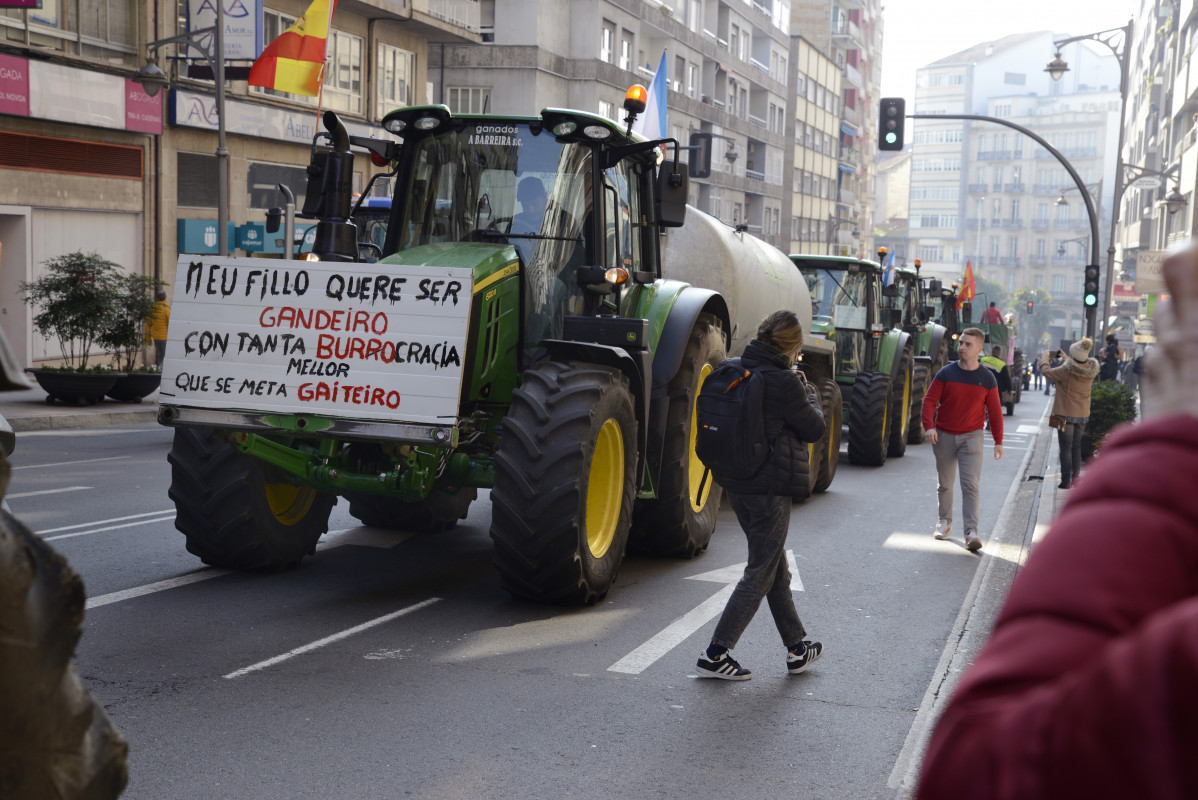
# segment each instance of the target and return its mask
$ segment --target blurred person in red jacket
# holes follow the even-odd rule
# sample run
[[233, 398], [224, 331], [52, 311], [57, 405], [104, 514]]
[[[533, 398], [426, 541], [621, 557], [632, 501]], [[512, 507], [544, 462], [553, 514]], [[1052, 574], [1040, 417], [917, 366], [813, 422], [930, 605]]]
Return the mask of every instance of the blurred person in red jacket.
[[1141, 424], [1121, 429], [1112, 436], [1014, 582], [992, 635], [954, 692], [931, 737], [923, 763], [917, 797], [1026, 800], [1109, 797], [1198, 798], [1198, 546], [1198, 493], [1193, 490], [1198, 468], [1198, 280], [1198, 246], [1167, 258], [1163, 271], [1173, 302], [1154, 313], [1161, 332], [1152, 356], [1145, 360]]

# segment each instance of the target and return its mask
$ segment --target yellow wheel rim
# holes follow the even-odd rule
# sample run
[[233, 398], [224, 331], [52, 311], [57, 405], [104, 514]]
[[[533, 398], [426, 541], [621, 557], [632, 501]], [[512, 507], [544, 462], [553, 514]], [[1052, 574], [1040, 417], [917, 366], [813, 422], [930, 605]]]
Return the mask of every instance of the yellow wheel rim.
[[903, 398], [902, 400], [900, 428], [901, 434], [905, 437], [909, 426], [911, 391], [911, 377], [909, 371], [904, 378]]
[[299, 486], [283, 483], [264, 483], [266, 499], [271, 512], [280, 524], [288, 526], [294, 525], [301, 521], [308, 513], [314, 501], [316, 494], [315, 490], [309, 487]]
[[619, 423], [610, 417], [604, 422], [597, 435], [589, 473], [586, 500], [586, 533], [588, 549], [594, 558], [603, 558], [614, 541], [623, 503], [624, 483], [624, 446], [622, 433]]
[[[689, 497], [692, 509], [697, 512], [702, 510], [706, 504], [714, 481], [709, 474], [704, 484], [703, 479], [706, 468], [698, 457], [696, 450], [697, 428], [698, 424], [697, 415], [697, 399], [705, 381], [714, 369], [710, 364], [704, 363], [702, 367], [696, 387], [691, 412], [690, 431], [688, 447], [688, 469]], [[702, 494], [700, 497], [700, 487], [703, 483]]]
[[814, 482], [816, 475], [816, 461], [817, 443], [807, 443], [808, 458], [809, 482]]

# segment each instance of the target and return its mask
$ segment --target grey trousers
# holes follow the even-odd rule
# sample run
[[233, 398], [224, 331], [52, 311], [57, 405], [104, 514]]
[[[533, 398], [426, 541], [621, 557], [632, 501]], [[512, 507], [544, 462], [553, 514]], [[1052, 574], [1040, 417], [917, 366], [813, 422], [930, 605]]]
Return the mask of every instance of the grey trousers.
[[983, 462], [984, 446], [984, 430], [979, 430], [961, 434], [951, 434], [938, 430], [938, 441], [933, 447], [937, 468], [938, 518], [951, 522], [953, 516], [954, 482], [959, 468], [961, 482], [962, 510], [965, 531], [976, 533], [978, 529], [979, 501], [979, 486]]
[[776, 497], [725, 492], [748, 539], [748, 559], [744, 574], [734, 589], [717, 625], [712, 642], [732, 649], [759, 608], [763, 598], [767, 600], [776, 626], [786, 647], [796, 646], [803, 641], [806, 632], [798, 616], [790, 586], [791, 577], [785, 555], [785, 548], [792, 502], [789, 497]]

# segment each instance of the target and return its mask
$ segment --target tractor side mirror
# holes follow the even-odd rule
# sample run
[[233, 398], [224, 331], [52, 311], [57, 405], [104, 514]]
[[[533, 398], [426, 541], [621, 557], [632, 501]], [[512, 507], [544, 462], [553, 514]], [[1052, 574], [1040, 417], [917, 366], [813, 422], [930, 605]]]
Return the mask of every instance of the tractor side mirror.
[[661, 165], [658, 175], [657, 216], [659, 224], [663, 227], [681, 227], [685, 220], [688, 185], [688, 173], [677, 168], [677, 162], [667, 162]]
[[930, 320], [934, 317], [935, 313], [935, 307], [931, 305], [925, 305], [923, 308], [923, 315], [926, 320]]
[[266, 233], [276, 233], [280, 228], [284, 210], [280, 207], [273, 207], [266, 211], [265, 228]]
[[900, 287], [897, 282], [883, 287], [882, 294], [885, 297], [900, 297]]

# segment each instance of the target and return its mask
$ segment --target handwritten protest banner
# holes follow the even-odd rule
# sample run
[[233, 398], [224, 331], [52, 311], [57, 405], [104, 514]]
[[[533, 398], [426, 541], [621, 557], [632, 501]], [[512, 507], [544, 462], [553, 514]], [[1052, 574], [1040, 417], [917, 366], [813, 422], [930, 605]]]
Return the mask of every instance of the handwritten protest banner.
[[473, 279], [470, 269], [401, 265], [186, 256], [180, 256], [176, 274], [160, 396], [163, 405], [439, 424], [456, 415], [459, 402]]

